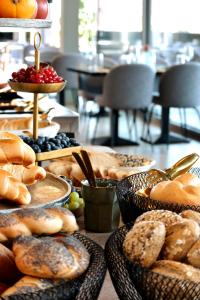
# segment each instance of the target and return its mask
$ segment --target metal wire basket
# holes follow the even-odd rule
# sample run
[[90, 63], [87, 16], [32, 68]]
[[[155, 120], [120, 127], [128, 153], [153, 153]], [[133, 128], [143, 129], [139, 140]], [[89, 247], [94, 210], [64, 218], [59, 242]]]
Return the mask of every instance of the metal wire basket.
[[[148, 183], [147, 178], [148, 174], [146, 171], [141, 173], [137, 173], [125, 178], [125, 179], [118, 183], [117, 188], [117, 196], [122, 217], [123, 222], [126, 223], [133, 221], [136, 217], [145, 212], [151, 210], [157, 209], [161, 209], [170, 210], [178, 213], [182, 211], [187, 209], [191, 209], [200, 212], [200, 206], [182, 205], [175, 203], [166, 203], [158, 201], [153, 200], [148, 197], [139, 196], [136, 192], [140, 189], [144, 189], [148, 187]], [[200, 168], [192, 168], [190, 172], [200, 177]], [[158, 183], [159, 182], [155, 182], [154, 185]]]
[[130, 263], [125, 257], [122, 250], [123, 241], [127, 233], [134, 223], [128, 223], [113, 233], [108, 240], [105, 247], [105, 254], [109, 272], [114, 286], [120, 300], [200, 300], [200, 289], [199, 284], [186, 280], [180, 280], [155, 273], [148, 269], [143, 268], [137, 264]]
[[90, 263], [88, 268], [86, 272], [81, 276], [75, 280], [69, 281], [64, 281], [59, 284], [55, 285], [54, 287], [32, 293], [20, 294], [7, 297], [4, 298], [0, 297], [0, 299], [13, 300], [31, 300], [29, 299], [38, 300], [73, 300], [93, 300], [97, 299], [99, 294], [105, 277], [106, 271], [106, 262], [104, 256], [104, 252], [102, 248], [96, 243], [84, 235], [76, 233], [72, 235], [84, 244], [90, 255]]

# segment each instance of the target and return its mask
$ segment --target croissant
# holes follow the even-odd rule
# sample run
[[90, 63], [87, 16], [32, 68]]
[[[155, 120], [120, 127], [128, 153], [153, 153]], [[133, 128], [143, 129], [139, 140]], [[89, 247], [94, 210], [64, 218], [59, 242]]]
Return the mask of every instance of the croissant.
[[33, 118], [31, 117], [24, 117], [26, 118], [10, 119], [11, 120], [7, 119], [0, 120], [0, 130], [20, 130], [29, 129], [33, 127]]
[[67, 209], [59, 207], [53, 208], [45, 208], [47, 209], [39, 208], [27, 208], [18, 210], [12, 213], [8, 214], [1, 215], [0, 220], [0, 243], [20, 236], [30, 236], [33, 234], [39, 235], [44, 234], [54, 234], [60, 231], [71, 233], [79, 229], [75, 218], [73, 214]]
[[46, 172], [44, 168], [37, 166], [31, 166], [25, 167], [21, 165], [5, 164], [0, 164], [0, 169], [7, 171], [20, 181], [27, 185], [29, 185], [33, 184], [37, 182], [37, 180], [41, 180], [45, 178], [46, 176]]
[[9, 200], [15, 202], [19, 204], [29, 204], [31, 201], [31, 196], [27, 188], [24, 183], [21, 182], [10, 174], [10, 173], [4, 170], [0, 170], [0, 198]]
[[64, 279], [71, 280], [77, 277], [83, 273], [87, 268], [89, 264], [89, 253], [81, 242], [72, 236], [69, 235], [64, 237], [45, 237], [41, 238], [29, 237], [20, 237], [14, 241], [12, 249], [15, 256], [15, 262], [17, 267], [20, 271], [26, 275], [43, 278], [58, 279]]
[[0, 163], [7, 164], [5, 163], [9, 163], [20, 164], [26, 166], [33, 164], [35, 161], [35, 153], [30, 146], [29, 146], [21, 140], [11, 139], [0, 139]]

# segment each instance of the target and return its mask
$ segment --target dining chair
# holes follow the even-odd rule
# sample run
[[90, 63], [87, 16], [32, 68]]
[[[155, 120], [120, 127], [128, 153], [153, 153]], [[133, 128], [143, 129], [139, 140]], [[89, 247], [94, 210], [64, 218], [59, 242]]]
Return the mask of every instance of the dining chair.
[[[194, 62], [186, 63], [186, 64], [176, 65], [171, 67], [165, 72], [161, 78], [159, 86], [159, 92], [158, 96], [153, 98], [153, 104], [149, 114], [149, 118], [147, 122], [147, 126], [145, 132], [144, 140], [151, 141], [150, 127], [154, 111], [155, 105], [160, 105], [164, 110], [168, 110], [171, 108], [178, 108], [180, 114], [181, 124], [184, 131], [183, 134], [187, 136], [187, 131], [186, 108], [194, 108], [200, 120], [200, 113], [198, 109], [200, 105], [200, 63]], [[163, 140], [170, 144], [170, 139], [166, 136]], [[168, 120], [168, 123], [165, 127], [169, 130], [170, 120]], [[182, 123], [181, 111], [183, 110], [183, 121]], [[172, 140], [171, 138], [171, 142], [176, 142], [176, 139]], [[184, 142], [184, 139], [180, 140], [180, 141]], [[189, 141], [185, 139], [185, 142]], [[177, 143], [179, 140], [177, 138]]]
[[66, 90], [70, 91], [76, 108], [78, 111], [79, 103], [78, 95], [79, 83], [79, 77], [77, 73], [68, 70], [68, 68], [73, 67], [75, 67], [81, 65], [87, 65], [87, 59], [83, 54], [77, 53], [69, 53], [67, 54], [62, 54], [58, 56], [52, 61], [52, 65], [59, 75], [60, 76], [61, 76], [66, 80], [67, 80], [66, 88], [62, 91], [60, 92], [59, 97], [59, 102], [63, 105], [64, 105], [65, 99], [65, 90]]
[[[111, 124], [111, 131], [110, 135], [111, 139], [110, 145], [112, 146], [120, 144], [129, 144], [130, 141], [120, 139], [118, 136], [118, 131], [119, 111], [122, 110], [126, 112], [130, 110], [136, 112], [142, 109], [146, 109], [150, 106], [152, 99], [153, 88], [154, 84], [155, 74], [154, 70], [147, 65], [141, 64], [132, 64], [128, 65], [120, 65], [112, 69], [106, 76], [104, 80], [103, 91], [102, 97], [98, 98], [98, 104], [101, 106], [110, 108], [111, 114], [110, 118]], [[97, 118], [96, 126], [94, 133], [94, 138], [96, 135], [97, 128], [98, 126], [99, 118]], [[136, 122], [135, 127], [136, 129]]]

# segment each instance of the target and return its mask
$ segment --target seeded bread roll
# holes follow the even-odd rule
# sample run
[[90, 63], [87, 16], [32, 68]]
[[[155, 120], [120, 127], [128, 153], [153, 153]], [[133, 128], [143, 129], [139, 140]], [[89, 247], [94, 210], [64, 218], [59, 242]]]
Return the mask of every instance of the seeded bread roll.
[[200, 233], [200, 227], [195, 221], [187, 219], [184, 220], [180, 223], [179, 223], [172, 225], [168, 229], [164, 245], [162, 251], [161, 255], [163, 259], [170, 260], [180, 261], [185, 258], [188, 252], [195, 242], [199, 239]]
[[183, 218], [190, 219], [196, 221], [199, 225], [200, 227], [200, 213], [196, 211], [190, 210], [185, 210], [184, 212], [183, 210], [180, 214], [181, 217]]
[[195, 267], [200, 268], [200, 240], [198, 240], [192, 247], [187, 254], [187, 259], [189, 263], [190, 264]]
[[[200, 270], [189, 265], [182, 263], [174, 261], [168, 260], [159, 260], [154, 263], [151, 270], [156, 273], [162, 274], [162, 275], [184, 280], [189, 280], [198, 283], [200, 282]], [[185, 298], [180, 298], [183, 299]]]
[[71, 280], [77, 277], [83, 273], [87, 268], [89, 264], [89, 253], [81, 242], [71, 235], [66, 237], [47, 237], [38, 239], [34, 237], [19, 237], [13, 244], [13, 252], [15, 256], [15, 262], [19, 270], [24, 274], [32, 276], [41, 278], [60, 279], [64, 279]]
[[166, 228], [167, 231], [168, 229], [168, 227], [175, 223], [180, 222], [183, 220], [181, 216], [180, 216], [174, 212], [166, 210], [153, 210], [144, 213], [137, 218], [135, 222], [135, 224], [140, 222], [143, 221], [159, 221], [164, 223]]
[[144, 267], [149, 267], [155, 262], [158, 257], [162, 247], [164, 243], [166, 231], [165, 226], [162, 222], [154, 221], [145, 221], [135, 224], [133, 227], [127, 234], [124, 241], [123, 246], [123, 250], [126, 257], [132, 262], [136, 262], [140, 263]]

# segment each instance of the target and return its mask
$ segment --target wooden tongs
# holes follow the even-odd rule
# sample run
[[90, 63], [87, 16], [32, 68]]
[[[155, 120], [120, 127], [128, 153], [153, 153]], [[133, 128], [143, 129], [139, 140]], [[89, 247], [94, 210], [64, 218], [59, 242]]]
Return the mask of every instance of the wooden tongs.
[[89, 185], [95, 187], [96, 187], [96, 184], [95, 177], [91, 162], [88, 154], [86, 150], [80, 150], [80, 155], [76, 152], [72, 152], [72, 154], [76, 160], [82, 171], [88, 181]]

